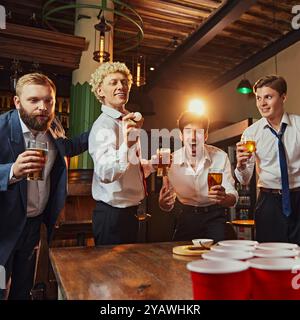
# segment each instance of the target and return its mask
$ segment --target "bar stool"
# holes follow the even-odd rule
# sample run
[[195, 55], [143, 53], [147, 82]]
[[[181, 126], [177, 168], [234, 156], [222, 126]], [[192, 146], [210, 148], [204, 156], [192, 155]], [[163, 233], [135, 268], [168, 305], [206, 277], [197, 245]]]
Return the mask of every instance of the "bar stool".
[[234, 220], [230, 222], [233, 226], [237, 227], [237, 230], [240, 227], [251, 228], [251, 240], [255, 240], [255, 220]]

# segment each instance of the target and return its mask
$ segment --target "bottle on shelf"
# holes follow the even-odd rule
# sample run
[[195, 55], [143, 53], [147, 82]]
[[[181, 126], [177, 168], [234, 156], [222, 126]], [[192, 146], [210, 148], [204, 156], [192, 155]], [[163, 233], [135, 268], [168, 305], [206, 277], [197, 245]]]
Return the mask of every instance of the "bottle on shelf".
[[62, 113], [68, 113], [68, 102], [65, 98], [62, 103]]

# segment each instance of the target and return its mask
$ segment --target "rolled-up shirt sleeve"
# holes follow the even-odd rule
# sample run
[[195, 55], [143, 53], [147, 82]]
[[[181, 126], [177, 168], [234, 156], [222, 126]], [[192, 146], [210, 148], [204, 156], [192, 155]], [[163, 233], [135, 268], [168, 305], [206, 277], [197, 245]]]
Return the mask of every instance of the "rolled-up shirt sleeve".
[[246, 164], [246, 168], [243, 170], [238, 170], [236, 167], [234, 172], [237, 179], [242, 185], [247, 185], [251, 182], [250, 181], [253, 174], [255, 163], [255, 156], [253, 155], [248, 161]]

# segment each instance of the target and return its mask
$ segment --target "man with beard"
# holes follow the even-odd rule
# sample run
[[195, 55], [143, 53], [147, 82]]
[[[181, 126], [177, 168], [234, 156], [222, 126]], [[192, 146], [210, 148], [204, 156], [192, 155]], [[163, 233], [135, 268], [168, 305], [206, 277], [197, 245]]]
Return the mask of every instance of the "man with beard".
[[[226, 222], [225, 207], [229, 207], [234, 206], [238, 198], [238, 194], [234, 186], [234, 180], [232, 176], [230, 163], [227, 154], [218, 148], [210, 145], [204, 144], [208, 137], [208, 117], [190, 112], [184, 112], [180, 117], [178, 121], [178, 125], [182, 135], [183, 147], [173, 153], [173, 160], [168, 172], [168, 177], [165, 177], [163, 186], [160, 192], [159, 203], [161, 209], [168, 212], [172, 211], [174, 207], [176, 196], [177, 198], [175, 213], [177, 212], [175, 230], [173, 236], [173, 241], [191, 240], [195, 238], [211, 238], [216, 242], [225, 239], [225, 226]], [[211, 167], [222, 171], [222, 180], [221, 185], [215, 185], [208, 189], [208, 174]]]
[[[8, 299], [29, 299], [31, 289], [33, 285], [36, 260], [36, 254], [40, 238], [40, 226], [43, 221], [47, 227], [49, 241], [58, 215], [64, 205], [67, 183], [67, 169], [64, 157], [77, 155], [86, 150], [88, 146], [88, 132], [81, 135], [71, 140], [65, 139], [63, 130], [58, 120], [54, 118], [56, 88], [53, 82], [43, 74], [33, 73], [22, 76], [17, 82], [14, 103], [17, 110], [10, 111], [0, 116], [0, 204], [0, 265], [4, 266], [6, 271], [7, 289], [11, 281]], [[47, 159], [40, 155], [38, 151], [25, 150], [28, 140], [34, 140], [48, 143], [48, 152]], [[40, 181], [30, 181], [25, 178], [29, 174], [40, 170], [44, 168], [44, 179]], [[7, 298], [8, 290], [0, 290], [0, 298]]]

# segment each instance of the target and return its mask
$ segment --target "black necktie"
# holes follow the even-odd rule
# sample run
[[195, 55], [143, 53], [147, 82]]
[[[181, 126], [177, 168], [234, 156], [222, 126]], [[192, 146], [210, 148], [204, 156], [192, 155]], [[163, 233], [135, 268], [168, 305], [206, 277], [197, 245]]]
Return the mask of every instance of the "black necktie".
[[292, 210], [291, 209], [290, 197], [289, 184], [288, 171], [286, 157], [284, 146], [282, 139], [284, 133], [287, 125], [286, 123], [282, 123], [280, 131], [277, 135], [276, 131], [273, 128], [269, 127], [271, 131], [278, 139], [279, 160], [280, 166], [281, 175], [282, 187], [282, 207], [284, 215], [288, 216], [290, 215]]

